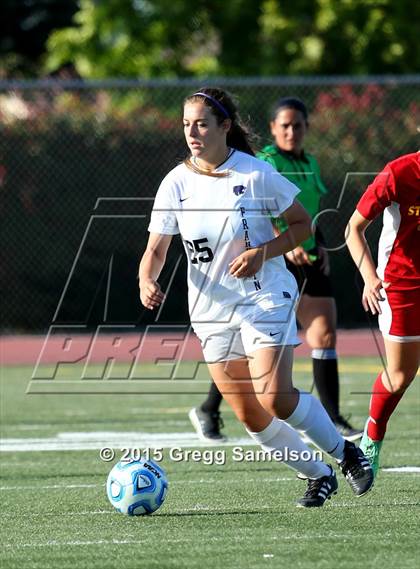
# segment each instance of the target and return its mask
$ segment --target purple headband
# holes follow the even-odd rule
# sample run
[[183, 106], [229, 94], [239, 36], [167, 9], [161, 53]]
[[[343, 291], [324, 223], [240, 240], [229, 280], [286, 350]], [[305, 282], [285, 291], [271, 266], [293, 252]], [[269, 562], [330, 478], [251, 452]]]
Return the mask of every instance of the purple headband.
[[214, 105], [218, 107], [218, 108], [226, 117], [227, 118], [231, 118], [228, 111], [226, 109], [221, 103], [211, 96], [207, 94], [201, 92], [197, 92], [190, 96], [201, 96], [206, 98], [211, 101]]

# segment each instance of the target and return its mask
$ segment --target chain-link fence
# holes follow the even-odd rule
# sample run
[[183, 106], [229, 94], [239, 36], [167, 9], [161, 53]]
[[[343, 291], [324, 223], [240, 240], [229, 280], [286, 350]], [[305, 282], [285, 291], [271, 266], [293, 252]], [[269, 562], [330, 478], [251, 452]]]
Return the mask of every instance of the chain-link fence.
[[[197, 81], [111, 81], [87, 83], [76, 81], [0, 82], [0, 123], [1, 127], [0, 186], [2, 221], [2, 259], [0, 273], [2, 293], [2, 328], [11, 331], [40, 331], [55, 323], [96, 325], [103, 323], [148, 323], [151, 319], [140, 306], [136, 279], [138, 261], [147, 240], [147, 219], [152, 201], [137, 198], [152, 198], [165, 174], [187, 154], [181, 126], [181, 107], [183, 98], [201, 86]], [[226, 88], [237, 97], [241, 114], [259, 136], [258, 147], [270, 142], [268, 123], [270, 107], [280, 96], [293, 95], [304, 99], [310, 111], [310, 127], [304, 147], [319, 159], [323, 178], [330, 192], [323, 202], [323, 208], [338, 208], [338, 214], [324, 215], [320, 224], [330, 247], [339, 247], [345, 224], [360, 194], [386, 162], [402, 154], [418, 150], [419, 100], [420, 75], [400, 77], [342, 78], [307, 78], [219, 80], [212, 83]], [[339, 324], [344, 327], [365, 324], [354, 282], [354, 269], [345, 248], [331, 253], [332, 272], [339, 309]], [[182, 249], [177, 242], [162, 281], [172, 283], [172, 291], [159, 322], [179, 322], [187, 319], [184, 264], [180, 262], [174, 279], [170, 277]]]

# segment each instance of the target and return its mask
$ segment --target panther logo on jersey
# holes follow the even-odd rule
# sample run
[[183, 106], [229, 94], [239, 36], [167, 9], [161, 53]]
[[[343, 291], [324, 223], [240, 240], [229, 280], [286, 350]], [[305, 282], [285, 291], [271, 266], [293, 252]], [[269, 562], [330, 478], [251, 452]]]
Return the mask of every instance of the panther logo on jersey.
[[244, 194], [246, 187], [242, 185], [238, 185], [233, 187], [233, 193], [237, 196]]

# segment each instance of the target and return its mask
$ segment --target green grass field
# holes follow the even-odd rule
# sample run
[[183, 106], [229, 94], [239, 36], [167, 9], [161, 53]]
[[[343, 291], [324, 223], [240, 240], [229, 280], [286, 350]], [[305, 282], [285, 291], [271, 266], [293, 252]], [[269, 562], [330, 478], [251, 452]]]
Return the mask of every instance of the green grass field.
[[[207, 465], [202, 462], [171, 461], [166, 447], [161, 464], [168, 474], [169, 492], [163, 507], [151, 517], [128, 518], [113, 510], [105, 495], [105, 481], [114, 461], [107, 463], [100, 460], [98, 447], [85, 450], [36, 450], [44, 441], [63, 442], [86, 441], [93, 446], [101, 439], [120, 453], [116, 440], [131, 440], [138, 434], [142, 446], [149, 433], [169, 438], [177, 446], [177, 433], [191, 433], [187, 413], [189, 408], [202, 400], [201, 395], [45, 395], [25, 394], [32, 371], [29, 367], [3, 368], [1, 391], [2, 398], [1, 433], [3, 445], [12, 444], [16, 450], [1, 452], [1, 458], [2, 569], [15, 568], [65, 569], [70, 568], [179, 568], [186, 567], [261, 568], [272, 567], [317, 568], [417, 568], [419, 564], [418, 530], [420, 449], [419, 444], [419, 382], [415, 382], [401, 403], [391, 422], [383, 450], [382, 469], [372, 492], [360, 499], [355, 499], [343, 478], [339, 474], [339, 493], [321, 509], [303, 510], [295, 507], [294, 500], [303, 494], [307, 484], [296, 479], [292, 470], [274, 462], [235, 462], [232, 458], [232, 446], [225, 446], [226, 465]], [[341, 397], [343, 414], [352, 413], [352, 423], [363, 425], [367, 411], [369, 388], [380, 365], [376, 358], [352, 359], [341, 360]], [[245, 438], [244, 430], [224, 405], [225, 433], [232, 438]], [[299, 360], [295, 368], [296, 385], [308, 389], [310, 385], [309, 361]], [[417, 472], [387, 471], [389, 467], [417, 466]]]

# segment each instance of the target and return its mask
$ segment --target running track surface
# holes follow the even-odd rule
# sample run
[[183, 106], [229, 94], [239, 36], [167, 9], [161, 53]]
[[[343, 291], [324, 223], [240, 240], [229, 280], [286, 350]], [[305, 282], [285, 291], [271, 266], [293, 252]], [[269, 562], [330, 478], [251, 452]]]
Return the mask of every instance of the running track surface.
[[[185, 338], [180, 334], [170, 333], [164, 334], [149, 334], [145, 336], [141, 333], [136, 334], [112, 335], [75, 335], [71, 337], [62, 335], [49, 337], [47, 342], [45, 336], [3, 336], [0, 340], [0, 365], [35, 365], [39, 359], [39, 364], [48, 364], [66, 361], [85, 363], [87, 357], [91, 363], [102, 362], [110, 357], [122, 362], [132, 361], [138, 352], [139, 361], [151, 362], [165, 358], [172, 360], [202, 360], [201, 346], [195, 335], [191, 334]], [[337, 349], [339, 356], [379, 356], [378, 350], [384, 354], [382, 337], [377, 330], [364, 329], [362, 330], [338, 330]], [[304, 343], [295, 350], [296, 357], [310, 357], [310, 348]]]

